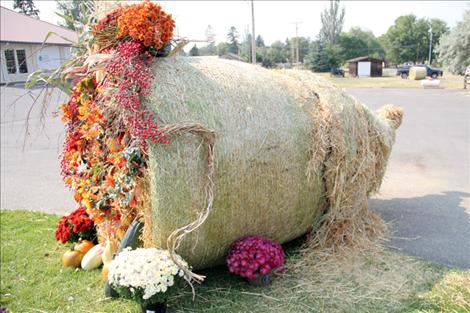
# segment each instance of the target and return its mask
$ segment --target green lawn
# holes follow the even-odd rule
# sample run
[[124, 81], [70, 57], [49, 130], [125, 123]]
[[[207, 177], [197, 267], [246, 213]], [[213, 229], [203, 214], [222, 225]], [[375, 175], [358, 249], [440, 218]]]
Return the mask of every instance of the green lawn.
[[[367, 312], [433, 312], [470, 312], [470, 272], [458, 272], [431, 264], [389, 250], [379, 250], [340, 260], [320, 261], [313, 251], [300, 251], [301, 239], [287, 246], [287, 272], [277, 278], [269, 288], [260, 288], [249, 286], [243, 280], [228, 273], [224, 267], [201, 271], [209, 278], [196, 288], [197, 295], [193, 302], [189, 288], [169, 301], [169, 312]], [[88, 272], [63, 268], [61, 264], [61, 256], [67, 247], [55, 242], [54, 231], [58, 216], [41, 213], [1, 210], [1, 294], [0, 303], [14, 312], [140, 312], [136, 304], [121, 300], [106, 299], [103, 294], [100, 270]]]
[[[347, 74], [345, 78], [337, 77], [330, 77], [330, 73], [316, 73], [326, 78], [334, 84], [342, 88], [422, 88], [419, 80], [402, 79], [400, 76], [389, 77], [349, 77]], [[441, 82], [440, 88], [447, 89], [463, 89], [463, 76], [448, 74], [450, 73], [444, 73], [443, 77], [438, 78]]]

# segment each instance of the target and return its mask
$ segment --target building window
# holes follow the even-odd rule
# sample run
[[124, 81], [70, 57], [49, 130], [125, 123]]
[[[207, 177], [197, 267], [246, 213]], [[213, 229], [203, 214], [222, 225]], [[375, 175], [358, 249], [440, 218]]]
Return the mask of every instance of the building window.
[[26, 58], [26, 51], [24, 50], [16, 50], [16, 54], [19, 67], [19, 73], [28, 73], [27, 63]]
[[14, 54], [14, 50], [5, 50], [4, 52], [6, 63], [7, 70], [8, 74], [15, 74], [16, 72], [16, 63]]

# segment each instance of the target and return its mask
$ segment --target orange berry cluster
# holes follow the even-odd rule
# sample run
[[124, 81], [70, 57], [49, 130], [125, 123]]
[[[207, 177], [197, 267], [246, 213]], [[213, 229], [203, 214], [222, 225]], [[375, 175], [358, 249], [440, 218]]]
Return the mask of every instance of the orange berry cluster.
[[147, 47], [153, 46], [157, 50], [162, 48], [169, 42], [172, 37], [175, 23], [170, 14], [165, 13], [159, 5], [149, 1], [145, 1], [141, 3], [129, 6], [123, 8], [120, 15], [117, 20], [118, 30], [117, 38], [120, 39], [130, 36], [133, 40], [141, 43]]

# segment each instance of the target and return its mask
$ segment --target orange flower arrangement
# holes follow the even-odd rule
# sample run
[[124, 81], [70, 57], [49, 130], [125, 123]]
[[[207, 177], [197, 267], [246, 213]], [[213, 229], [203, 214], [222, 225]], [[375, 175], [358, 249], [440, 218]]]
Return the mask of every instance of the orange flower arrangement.
[[61, 107], [63, 115], [62, 119], [67, 125], [68, 130], [62, 158], [62, 172], [66, 184], [73, 190], [75, 200], [84, 207], [96, 226], [99, 234], [107, 238], [116, 237], [120, 238], [134, 217], [141, 198], [137, 199], [137, 190], [142, 174], [141, 170], [145, 161], [139, 150], [128, 145], [129, 133], [113, 129], [97, 100], [96, 83], [93, 78], [87, 77], [80, 80], [73, 90], [71, 99]]
[[175, 24], [171, 15], [164, 12], [160, 6], [147, 0], [141, 3], [126, 7], [123, 8], [120, 15], [117, 20], [118, 31], [117, 38], [122, 39], [127, 36], [130, 36], [134, 41], [142, 43], [144, 46], [148, 47], [152, 46], [158, 50], [164, 47], [169, 42], [172, 37]]
[[99, 70], [108, 74], [98, 82], [95, 78], [94, 68], [83, 65], [70, 74], [86, 74], [85, 77], [75, 77], [71, 98], [61, 108], [63, 121], [67, 126], [67, 134], [61, 160], [61, 171], [66, 185], [70, 187], [79, 206], [84, 207], [96, 226], [99, 237], [121, 239], [126, 229], [142, 206], [145, 198], [142, 192], [146, 185], [144, 177], [147, 166], [146, 150], [148, 140], [161, 143], [168, 143], [168, 139], [159, 129], [152, 112], [145, 110], [141, 104], [141, 97], [148, 94], [152, 77], [149, 65], [154, 55], [156, 58], [162, 48], [166, 48], [172, 37], [175, 24], [171, 16], [163, 11], [160, 6], [145, 0], [144, 2], [118, 8], [109, 13], [92, 28], [92, 36], [93, 50], [114, 56], [104, 62]]

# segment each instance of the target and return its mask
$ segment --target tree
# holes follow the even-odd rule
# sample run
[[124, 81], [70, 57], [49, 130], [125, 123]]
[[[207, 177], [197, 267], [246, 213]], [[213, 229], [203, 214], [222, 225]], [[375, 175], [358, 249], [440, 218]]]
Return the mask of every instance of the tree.
[[456, 26], [447, 34], [443, 35], [438, 46], [437, 50], [439, 54], [439, 58], [442, 62], [445, 68], [446, 68], [453, 73], [458, 74], [464, 74], [466, 66], [470, 66], [470, 10], [467, 10], [464, 14], [463, 21], [458, 22]]
[[234, 26], [232, 26], [229, 30], [228, 35], [227, 33], [228, 44], [229, 42], [228, 51], [229, 53], [238, 54], [239, 50], [239, 44], [238, 40], [239, 36], [238, 32]]
[[377, 39], [371, 31], [367, 31], [363, 30], [359, 27], [352, 27], [349, 32], [345, 32], [341, 33], [338, 39], [338, 44], [340, 48], [340, 55], [341, 63], [344, 63], [346, 60], [366, 55], [379, 58], [383, 58], [385, 53], [383, 48]]
[[218, 44], [216, 48], [217, 50], [217, 54], [219, 57], [227, 54], [228, 53], [229, 45], [229, 44], [225, 42], [222, 42]]
[[191, 56], [199, 56], [199, 50], [197, 46], [196, 45], [195, 43], [194, 46], [190, 49], [189, 54]]
[[93, 13], [94, 9], [94, 0], [57, 0], [57, 6], [58, 12], [55, 13], [65, 20], [59, 23], [60, 25], [68, 28], [72, 30], [76, 30], [76, 24], [78, 23], [84, 25], [88, 23]]
[[33, 2], [33, 0], [14, 0], [13, 8], [19, 10], [19, 12], [32, 17], [39, 18], [38, 12], [39, 13], [40, 12], [35, 6]]
[[206, 40], [210, 43], [214, 43], [215, 41], [215, 34], [214, 30], [211, 25], [208, 25], [205, 31]]
[[216, 55], [217, 53], [217, 48], [215, 44], [215, 33], [211, 25], [208, 25], [205, 32], [206, 40], [209, 43], [205, 46], [200, 48], [199, 51], [199, 55], [203, 56]]
[[433, 59], [437, 61], [439, 41], [443, 38], [441, 37], [449, 32], [449, 28], [446, 23], [445, 21], [435, 18], [434, 18], [429, 21], [433, 36], [432, 42], [433, 40], [432, 52], [431, 63]]
[[258, 35], [256, 38], [255, 43], [256, 41], [256, 47], [261, 47], [259, 48], [265, 47], [265, 44], [263, 38], [262, 39], [261, 35]]
[[[396, 64], [409, 61], [414, 61], [417, 63], [422, 63], [429, 58], [430, 31], [432, 25], [433, 43], [439, 42], [440, 38], [447, 30], [447, 26], [444, 21], [436, 19], [429, 20], [424, 18], [419, 19], [414, 15], [409, 15], [401, 16], [396, 19], [394, 25], [390, 27], [386, 33], [379, 38], [379, 40], [385, 49], [386, 55], [388, 60]], [[436, 45], [433, 45], [433, 51], [434, 49]]]
[[304, 63], [306, 68], [312, 71], [317, 72], [328, 72], [333, 68], [338, 67], [340, 63], [340, 59], [339, 55], [340, 53], [340, 49], [338, 45], [328, 45], [324, 43], [320, 40], [317, 40], [311, 43], [309, 52], [305, 59]]
[[252, 49], [251, 51], [252, 45], [252, 37], [251, 33], [247, 30], [246, 30], [244, 35], [243, 40], [241, 44], [240, 51], [240, 58], [247, 62], [251, 62], [251, 57]]
[[320, 31], [319, 38], [324, 44], [331, 45], [335, 44], [340, 33], [341, 33], [344, 22], [345, 8], [343, 7], [340, 8], [340, 0], [330, 0], [330, 5], [329, 9], [325, 9], [321, 14], [322, 27]]

